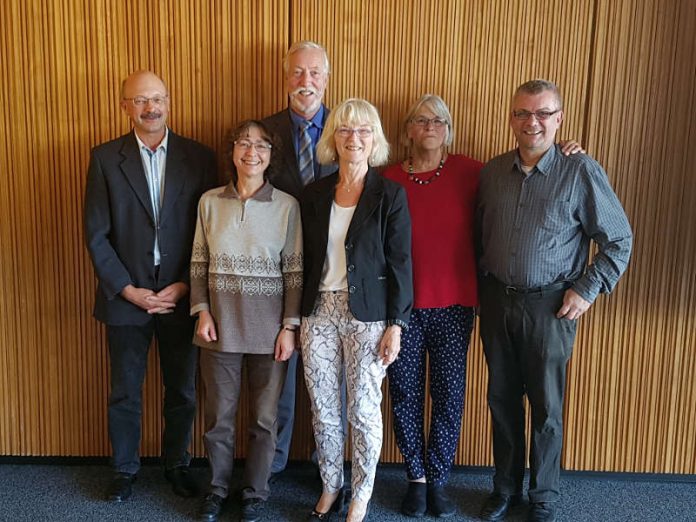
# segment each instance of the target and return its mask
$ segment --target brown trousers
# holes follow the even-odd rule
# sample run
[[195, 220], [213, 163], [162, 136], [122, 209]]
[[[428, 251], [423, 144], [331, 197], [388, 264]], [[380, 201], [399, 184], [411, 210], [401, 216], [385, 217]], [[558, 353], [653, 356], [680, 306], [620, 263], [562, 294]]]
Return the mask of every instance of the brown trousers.
[[236, 430], [235, 422], [242, 380], [242, 367], [246, 362], [246, 377], [249, 394], [250, 414], [248, 429], [248, 445], [242, 485], [242, 499], [253, 498], [267, 499], [270, 493], [268, 481], [275, 450], [277, 434], [277, 410], [279, 397], [286, 377], [287, 362], [276, 362], [272, 354], [264, 355], [219, 352], [201, 348], [200, 362], [201, 374], [205, 392], [205, 427], [204, 442], [212, 473], [210, 492], [226, 498], [229, 493], [233, 467]]

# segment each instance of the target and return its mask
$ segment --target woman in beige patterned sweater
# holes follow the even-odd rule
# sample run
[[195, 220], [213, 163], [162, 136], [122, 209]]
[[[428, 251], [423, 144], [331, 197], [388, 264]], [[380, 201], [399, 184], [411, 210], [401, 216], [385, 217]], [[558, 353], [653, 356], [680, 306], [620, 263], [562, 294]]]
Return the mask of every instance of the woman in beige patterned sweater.
[[229, 494], [234, 455], [235, 419], [240, 390], [242, 367], [245, 363], [251, 403], [248, 435], [249, 442], [242, 486], [242, 520], [256, 520], [269, 494], [268, 480], [276, 442], [276, 420], [278, 400], [284, 383], [287, 361], [295, 348], [302, 286], [302, 241], [299, 206], [294, 198], [270, 185], [266, 178], [274, 148], [272, 135], [260, 121], [245, 121], [231, 133], [232, 181], [226, 186], [207, 191], [200, 200], [191, 264], [191, 315], [198, 315], [194, 343], [202, 348], [200, 357], [201, 373], [206, 393], [204, 442], [212, 470], [210, 493], [204, 498], [199, 510], [199, 519], [216, 520], [224, 500]]

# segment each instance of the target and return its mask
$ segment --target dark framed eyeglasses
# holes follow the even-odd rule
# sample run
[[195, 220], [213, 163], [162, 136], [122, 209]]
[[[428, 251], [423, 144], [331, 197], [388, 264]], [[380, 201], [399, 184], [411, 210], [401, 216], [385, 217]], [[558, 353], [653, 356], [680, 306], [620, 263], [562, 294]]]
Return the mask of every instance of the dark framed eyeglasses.
[[513, 110], [512, 113], [514, 118], [520, 121], [525, 121], [529, 119], [533, 114], [537, 120], [542, 121], [546, 121], [552, 116], [560, 111], [562, 109], [558, 109], [553, 111], [544, 110], [540, 110], [532, 112], [525, 110]]

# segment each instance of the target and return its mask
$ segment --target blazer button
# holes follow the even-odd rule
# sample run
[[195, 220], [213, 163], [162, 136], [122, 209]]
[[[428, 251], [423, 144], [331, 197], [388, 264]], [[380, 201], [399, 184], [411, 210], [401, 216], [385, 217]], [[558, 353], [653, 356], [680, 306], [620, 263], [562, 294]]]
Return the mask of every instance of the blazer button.
[[353, 244], [351, 243], [347, 243], [345, 246], [346, 250], [349, 250], [353, 248]]
[[355, 270], [355, 266], [353, 264], [349, 264], [351, 265], [348, 265], [347, 270], [349, 272], [353, 272]]
[[356, 287], [354, 285], [350, 285], [348, 289], [348, 290], [350, 294], [354, 294], [356, 291]]

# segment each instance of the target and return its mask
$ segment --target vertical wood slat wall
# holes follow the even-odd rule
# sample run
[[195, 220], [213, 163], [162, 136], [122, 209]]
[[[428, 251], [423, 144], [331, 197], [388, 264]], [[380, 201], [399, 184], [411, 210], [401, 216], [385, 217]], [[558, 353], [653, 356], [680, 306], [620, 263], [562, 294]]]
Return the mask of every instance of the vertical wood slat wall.
[[[511, 93], [522, 80], [543, 76], [559, 83], [566, 101], [566, 119], [560, 135], [579, 139], [606, 168], [635, 230], [635, 252], [629, 271], [613, 295], [601, 297], [582, 321], [567, 381], [565, 469], [682, 473], [696, 473], [696, 337], [693, 311], [696, 304], [695, 182], [687, 157], [696, 147], [694, 84], [696, 80], [696, 4], [688, 0], [623, 0], [533, 1], [383, 0], [379, 2], [304, 0], [223, 1], [9, 0], [0, 4], [0, 203], [3, 218], [0, 222], [0, 455], [109, 455], [105, 409], [108, 386], [108, 362], [103, 330], [91, 317], [95, 281], [83, 244], [81, 210], [89, 148], [127, 131], [128, 123], [118, 107], [118, 83], [131, 70], [151, 67], [167, 80], [172, 96], [171, 128], [222, 151], [225, 131], [242, 118], [265, 116], [285, 105], [281, 59], [290, 40], [309, 38], [326, 44], [333, 67], [326, 98], [330, 106], [349, 96], [364, 96], [380, 109], [395, 161], [405, 153], [398, 144], [400, 119], [411, 102], [424, 92], [436, 92], [448, 101], [454, 117], [454, 150], [484, 161], [514, 145], [505, 119]], [[490, 465], [490, 426], [485, 400], [485, 365], [475, 333], [469, 357], [467, 401], [457, 460], [459, 464]], [[142, 454], [159, 454], [161, 386], [153, 350], [146, 381]], [[301, 390], [292, 458], [307, 458], [312, 446], [306, 395]], [[384, 461], [399, 461], [386, 397]], [[202, 414], [195, 425], [193, 454], [202, 455]], [[246, 406], [242, 400], [239, 433], [244, 433]], [[241, 436], [236, 453], [243, 457], [247, 446]]]

